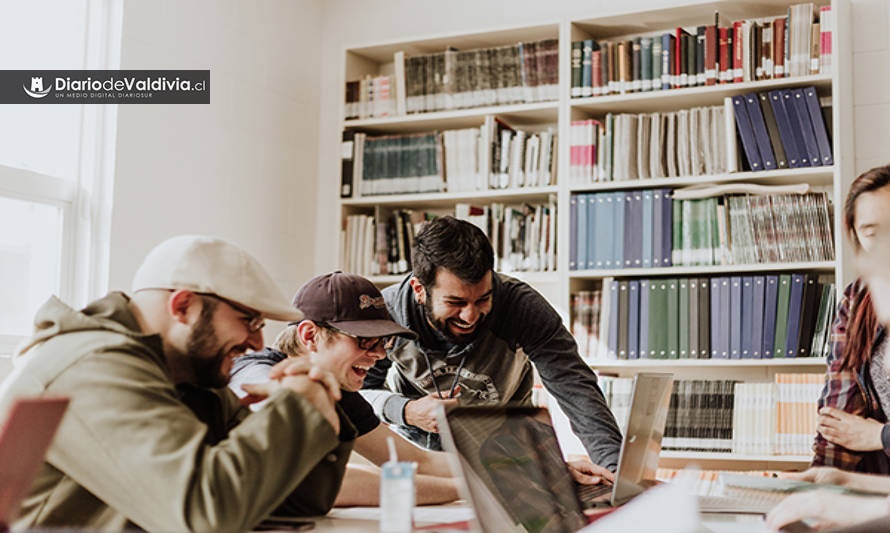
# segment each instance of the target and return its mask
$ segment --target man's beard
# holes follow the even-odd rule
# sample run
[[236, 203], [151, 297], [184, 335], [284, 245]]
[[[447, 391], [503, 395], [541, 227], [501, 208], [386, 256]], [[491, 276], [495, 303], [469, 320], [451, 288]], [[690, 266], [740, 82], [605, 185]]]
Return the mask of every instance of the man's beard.
[[222, 369], [229, 352], [219, 345], [216, 332], [212, 322], [213, 313], [216, 306], [211, 304], [205, 299], [198, 321], [190, 334], [187, 345], [186, 356], [191, 363], [195, 384], [202, 387], [219, 388], [226, 386], [229, 382], [229, 376]]
[[432, 308], [431, 299], [428, 294], [424, 301], [423, 306], [427, 319], [434, 327], [438, 332], [450, 342], [454, 344], [468, 344], [476, 339], [479, 335], [483, 321], [487, 317], [481, 314], [477, 321], [476, 326], [472, 332], [464, 334], [456, 335], [452, 334], [448, 325], [448, 319], [441, 319], [435, 316]]

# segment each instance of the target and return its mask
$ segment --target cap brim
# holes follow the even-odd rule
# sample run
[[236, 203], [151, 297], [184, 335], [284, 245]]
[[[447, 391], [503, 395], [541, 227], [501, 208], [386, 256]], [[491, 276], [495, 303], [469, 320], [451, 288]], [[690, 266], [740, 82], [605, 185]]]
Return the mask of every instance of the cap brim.
[[257, 309], [257, 311], [261, 313], [263, 317], [272, 320], [287, 322], [298, 322], [304, 319], [304, 316], [302, 312], [292, 307], [289, 306], [285, 308], [265, 309]]
[[329, 322], [330, 325], [340, 330], [355, 336], [362, 337], [382, 337], [395, 335], [412, 339], [418, 337], [414, 332], [390, 320], [362, 320], [360, 321], [351, 321]]

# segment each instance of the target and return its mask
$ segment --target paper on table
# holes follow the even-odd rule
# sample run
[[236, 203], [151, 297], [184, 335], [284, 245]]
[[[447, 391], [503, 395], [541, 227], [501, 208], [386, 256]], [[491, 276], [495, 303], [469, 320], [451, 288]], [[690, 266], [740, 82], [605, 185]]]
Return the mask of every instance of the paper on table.
[[[419, 506], [414, 508], [414, 523], [421, 524], [449, 523], [470, 520], [473, 516], [472, 509], [467, 506]], [[333, 518], [362, 519], [380, 521], [380, 507], [350, 507], [348, 508], [336, 508], [330, 511], [327, 516]]]

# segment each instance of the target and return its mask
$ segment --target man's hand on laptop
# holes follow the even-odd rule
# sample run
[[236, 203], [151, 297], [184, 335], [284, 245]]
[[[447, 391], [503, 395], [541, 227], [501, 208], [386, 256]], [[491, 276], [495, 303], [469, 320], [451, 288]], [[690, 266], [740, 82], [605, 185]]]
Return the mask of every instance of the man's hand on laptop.
[[439, 393], [433, 393], [426, 396], [410, 401], [405, 405], [404, 416], [406, 423], [426, 431], [438, 433], [439, 431], [437, 415], [439, 405], [444, 405], [446, 410], [452, 407], [456, 407], [458, 403], [456, 396], [448, 398], [440, 398]]
[[585, 456], [577, 455], [570, 455], [567, 462], [570, 472], [575, 481], [581, 484], [598, 484], [604, 481], [610, 483], [614, 482], [614, 474], [607, 469], [593, 463], [590, 459]]

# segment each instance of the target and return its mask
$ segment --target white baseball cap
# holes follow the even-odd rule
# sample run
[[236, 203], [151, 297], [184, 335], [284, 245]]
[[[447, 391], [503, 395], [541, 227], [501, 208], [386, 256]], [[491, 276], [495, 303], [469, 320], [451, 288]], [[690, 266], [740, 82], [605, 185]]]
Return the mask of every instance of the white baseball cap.
[[290, 321], [302, 320], [303, 314], [294, 308], [266, 271], [254, 257], [238, 246], [216, 237], [199, 235], [181, 235], [162, 242], [149, 252], [135, 275], [132, 286], [132, 292], [150, 289], [182, 289], [200, 293], [210, 293], [252, 309], [273, 320]]

